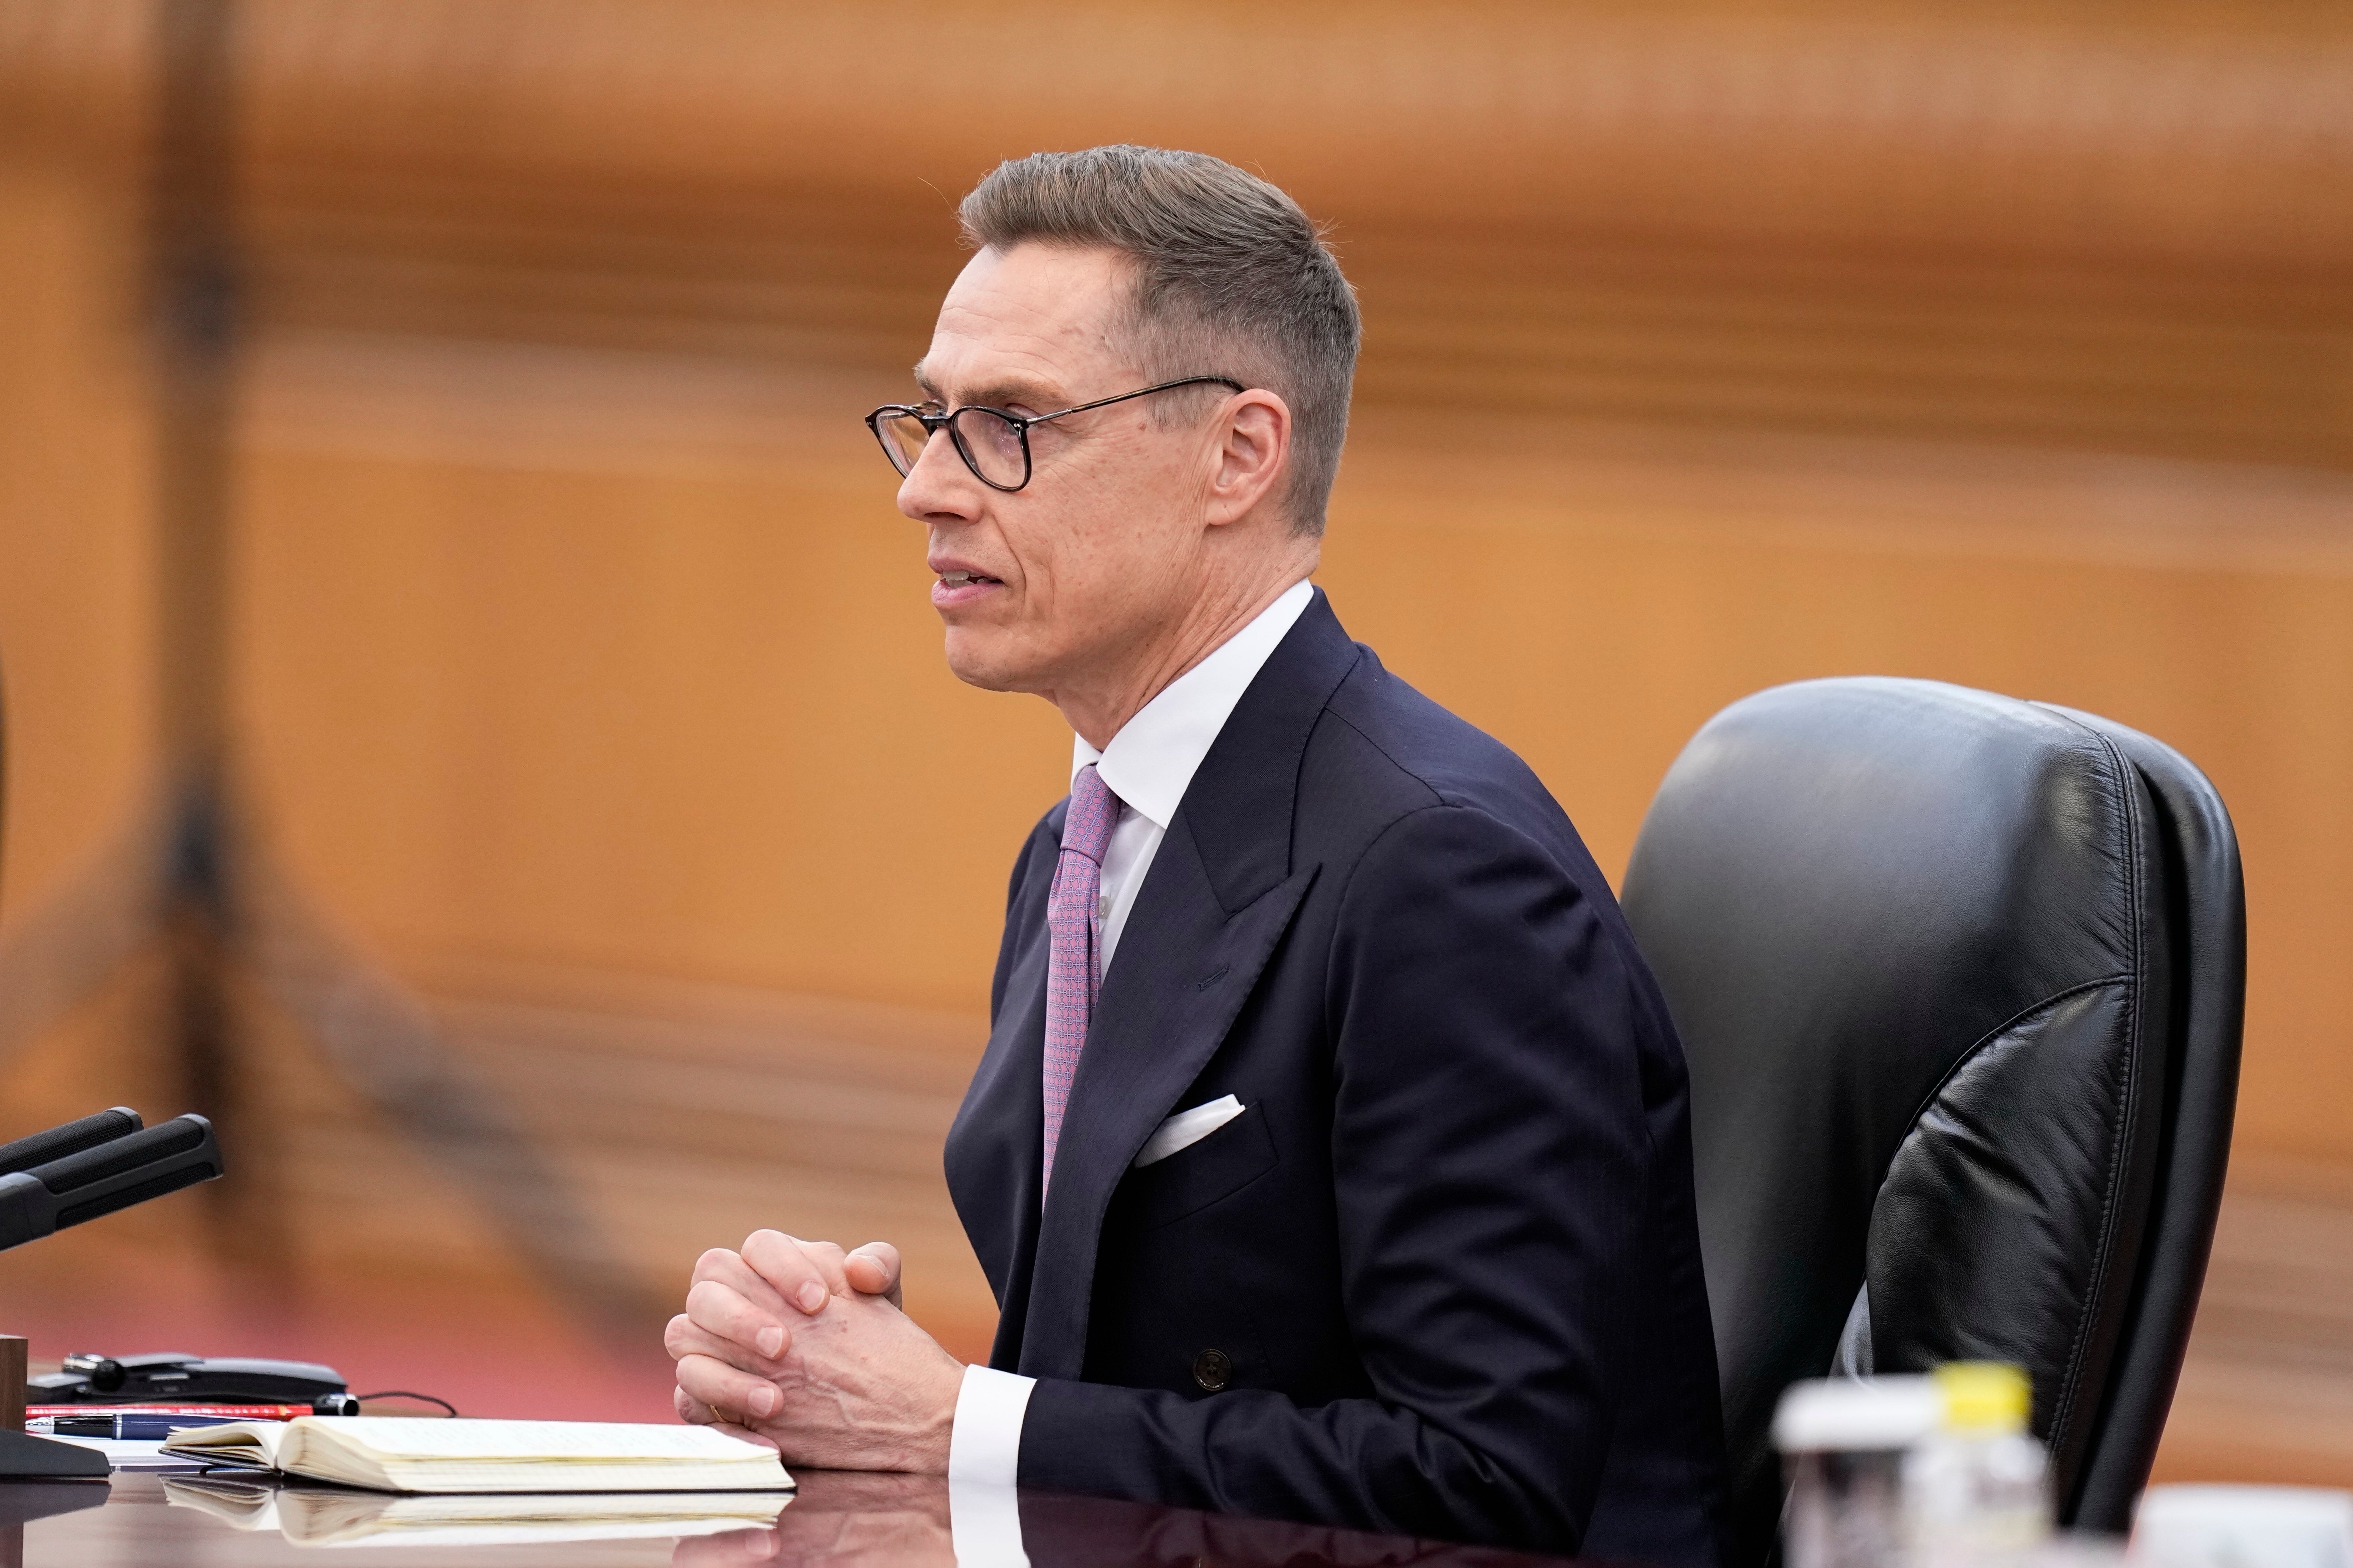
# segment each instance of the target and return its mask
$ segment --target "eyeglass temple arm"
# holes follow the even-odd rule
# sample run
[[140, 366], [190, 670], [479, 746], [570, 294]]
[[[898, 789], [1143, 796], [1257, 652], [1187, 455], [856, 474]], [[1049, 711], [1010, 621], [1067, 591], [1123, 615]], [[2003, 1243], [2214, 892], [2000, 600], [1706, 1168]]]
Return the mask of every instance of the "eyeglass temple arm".
[[1236, 393], [1247, 390], [1242, 384], [1229, 377], [1211, 375], [1180, 378], [1134, 391], [1018, 420], [1023, 426], [1055, 419], [1070, 414], [1087, 411], [1180, 386], [1198, 384], [1214, 384], [1226, 385]]

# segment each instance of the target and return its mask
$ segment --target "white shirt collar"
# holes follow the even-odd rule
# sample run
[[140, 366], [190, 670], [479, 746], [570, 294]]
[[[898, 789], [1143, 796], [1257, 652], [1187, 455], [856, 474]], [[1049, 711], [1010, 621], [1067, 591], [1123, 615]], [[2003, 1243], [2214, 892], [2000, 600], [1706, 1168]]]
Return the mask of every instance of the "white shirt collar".
[[1102, 752], [1074, 734], [1071, 777], [1092, 763], [1113, 795], [1166, 831], [1192, 778], [1247, 688], [1313, 599], [1313, 585], [1304, 579], [1293, 585], [1218, 648], [1160, 691], [1124, 724]]

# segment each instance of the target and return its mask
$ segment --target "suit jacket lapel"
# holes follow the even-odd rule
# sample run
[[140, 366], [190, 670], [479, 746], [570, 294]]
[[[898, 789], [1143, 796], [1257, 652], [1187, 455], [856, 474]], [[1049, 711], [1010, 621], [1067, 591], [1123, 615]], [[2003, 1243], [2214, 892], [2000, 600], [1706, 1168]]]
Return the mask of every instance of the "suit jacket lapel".
[[[1052, 1182], [1039, 1226], [1018, 1368], [1030, 1376], [1077, 1377], [1083, 1359], [1088, 1307], [1102, 1219], [1113, 1191], [1147, 1137], [1214, 1054], [1315, 874], [1312, 867], [1286, 879], [1229, 919], [1218, 905], [1198, 856], [1173, 833], [1161, 850], [1123, 938], [1122, 959], [1103, 991], [1071, 1090]], [[1149, 900], [1153, 902], [1152, 945], [1124, 961]]]
[[[1049, 1199], [1038, 1226], [1017, 1365], [1029, 1375], [1076, 1378], [1082, 1366], [1100, 1227], [1113, 1190], [1145, 1141], [1218, 1049], [1319, 869], [1290, 865], [1293, 804], [1307, 738], [1324, 705], [1357, 656], [1319, 591], [1314, 601], [1261, 669], [1196, 773], [1137, 899], [1100, 997], [1071, 1090]], [[1000, 1349], [1014, 1306], [1008, 1298], [1000, 1322]]]

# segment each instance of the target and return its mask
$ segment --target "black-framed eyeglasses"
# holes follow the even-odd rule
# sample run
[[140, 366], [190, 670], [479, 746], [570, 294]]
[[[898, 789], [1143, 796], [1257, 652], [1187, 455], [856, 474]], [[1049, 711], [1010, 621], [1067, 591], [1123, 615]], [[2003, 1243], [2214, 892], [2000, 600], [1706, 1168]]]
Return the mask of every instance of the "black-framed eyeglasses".
[[1242, 383], [1219, 374], [1182, 378], [1033, 416], [1025, 416], [986, 405], [969, 405], [948, 411], [938, 405], [884, 405], [864, 418], [895, 470], [903, 478], [911, 471], [933, 436], [945, 426], [958, 453], [974, 474], [989, 487], [1008, 493], [1023, 489], [1032, 475], [1028, 431], [1031, 426], [1075, 414], [1198, 383], [1221, 384], [1237, 393], [1247, 390]]

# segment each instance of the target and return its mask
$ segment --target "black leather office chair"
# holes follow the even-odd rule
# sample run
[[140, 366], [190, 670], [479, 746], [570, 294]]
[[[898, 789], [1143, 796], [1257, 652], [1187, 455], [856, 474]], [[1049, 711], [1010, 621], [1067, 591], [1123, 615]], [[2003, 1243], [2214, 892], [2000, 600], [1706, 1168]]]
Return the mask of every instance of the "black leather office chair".
[[1909, 1372], [1965, 1356], [2021, 1363], [2034, 1381], [2034, 1428], [2050, 1443], [2062, 1522], [2121, 1531], [2151, 1463], [2185, 1348], [2219, 1204], [2235, 1095], [2245, 969], [2242, 885], [2234, 836], [2221, 801], [2195, 766], [2157, 741], [2090, 715], [1930, 681], [1849, 678], [1773, 688], [1729, 707], [1701, 730], [1669, 772], [1647, 816], [1625, 879], [1624, 907], [1673, 1012], [1690, 1065], [1698, 1204], [1731, 1458], [1736, 1568], [1770, 1556], [1783, 1493], [1767, 1424], [1786, 1384], [1833, 1370]]

